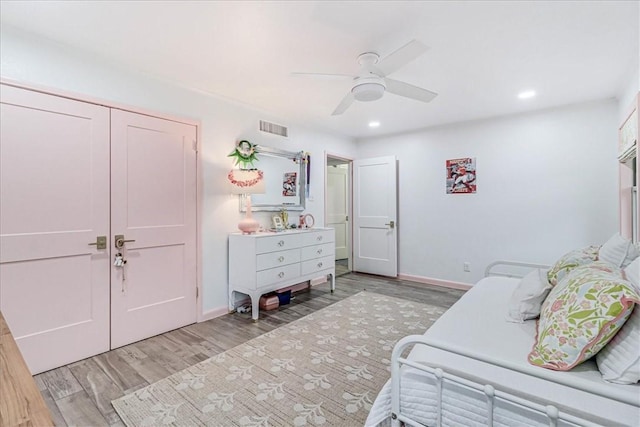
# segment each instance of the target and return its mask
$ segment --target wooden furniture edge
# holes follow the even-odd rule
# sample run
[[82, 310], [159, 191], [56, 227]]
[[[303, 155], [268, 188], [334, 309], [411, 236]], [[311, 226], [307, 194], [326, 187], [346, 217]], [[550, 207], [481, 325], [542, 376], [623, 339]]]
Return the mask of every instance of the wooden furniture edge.
[[24, 360], [3, 316], [0, 311], [0, 426], [6, 427], [21, 426], [55, 426], [49, 410]]

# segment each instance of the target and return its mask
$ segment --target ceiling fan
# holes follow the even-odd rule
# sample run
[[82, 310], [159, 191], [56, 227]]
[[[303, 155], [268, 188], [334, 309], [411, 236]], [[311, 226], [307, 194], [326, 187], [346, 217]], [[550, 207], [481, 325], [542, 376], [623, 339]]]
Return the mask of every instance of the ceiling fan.
[[434, 92], [403, 82], [386, 77], [401, 68], [425, 52], [429, 48], [417, 40], [413, 40], [382, 59], [376, 53], [366, 52], [359, 55], [357, 60], [361, 67], [360, 72], [356, 75], [312, 73], [292, 73], [298, 75], [349, 77], [353, 79], [353, 84], [349, 92], [342, 100], [331, 115], [338, 115], [344, 113], [355, 100], [368, 102], [379, 99], [387, 92], [424, 102], [431, 102], [438, 94]]

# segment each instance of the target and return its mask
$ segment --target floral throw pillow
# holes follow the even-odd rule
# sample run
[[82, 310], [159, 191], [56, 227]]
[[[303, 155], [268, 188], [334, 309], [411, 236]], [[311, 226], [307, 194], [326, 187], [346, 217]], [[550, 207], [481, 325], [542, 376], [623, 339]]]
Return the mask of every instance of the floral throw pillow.
[[[633, 312], [619, 332], [613, 338], [596, 356], [596, 362], [604, 380], [610, 382], [622, 384], [634, 384], [640, 382], [640, 305], [637, 304], [634, 308]], [[626, 279], [636, 286], [636, 290], [640, 290], [640, 258], [637, 258], [624, 269]]]
[[537, 328], [537, 335], [533, 348], [528, 357], [529, 363], [550, 369], [563, 371], [568, 370], [593, 356], [609, 342], [625, 322], [633, 310], [634, 303], [640, 303], [640, 297], [632, 284], [623, 278], [620, 270], [606, 262], [595, 262], [588, 265], [578, 267], [569, 272], [551, 292], [543, 305]]
[[547, 277], [550, 284], [554, 286], [571, 270], [582, 265], [588, 264], [598, 259], [598, 255], [600, 247], [598, 246], [589, 246], [584, 248], [571, 251], [563, 255], [552, 267], [547, 274]]

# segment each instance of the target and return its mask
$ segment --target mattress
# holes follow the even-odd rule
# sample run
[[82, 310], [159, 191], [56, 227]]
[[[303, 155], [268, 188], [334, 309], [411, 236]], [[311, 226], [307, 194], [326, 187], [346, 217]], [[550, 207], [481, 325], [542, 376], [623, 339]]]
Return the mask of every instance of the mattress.
[[[487, 384], [492, 384], [496, 389], [519, 396], [543, 405], [553, 405], [568, 413], [604, 425], [640, 426], [640, 386], [611, 384], [603, 381], [594, 361], [588, 361], [567, 372], [553, 371], [531, 366], [526, 359], [534, 341], [536, 322], [531, 320], [521, 324], [507, 322], [505, 318], [510, 297], [519, 279], [500, 277], [489, 277], [480, 281], [443, 315], [425, 334], [426, 338], [508, 363], [532, 373], [526, 374], [422, 345], [416, 345], [409, 354], [409, 359], [423, 362], [433, 367], [441, 367], [447, 372]], [[435, 425], [437, 404], [434, 381], [426, 374], [404, 366], [402, 377], [401, 412], [427, 425]], [[484, 397], [461, 386], [449, 385], [443, 389], [442, 425], [486, 425], [487, 404]], [[548, 425], [548, 420], [535, 414], [531, 411], [508, 403], [497, 402], [495, 412], [496, 425], [510, 426], [519, 425]], [[387, 425], [390, 414], [390, 383], [387, 383], [378, 396], [370, 412], [366, 426]], [[606, 395], [623, 395], [636, 403], [630, 405], [579, 390], [567, 384], [595, 386]], [[545, 375], [546, 380], [535, 375]]]

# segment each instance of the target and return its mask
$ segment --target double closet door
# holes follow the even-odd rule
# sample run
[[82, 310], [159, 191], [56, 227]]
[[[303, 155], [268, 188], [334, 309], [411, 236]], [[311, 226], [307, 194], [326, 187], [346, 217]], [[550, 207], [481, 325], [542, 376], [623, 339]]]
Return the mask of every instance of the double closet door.
[[[148, 337], [195, 322], [197, 282], [196, 251], [196, 126], [13, 87], [1, 85], [0, 190], [0, 308], [9, 325], [32, 374], [38, 373]], [[121, 267], [113, 264], [119, 252], [126, 261]], [[123, 236], [123, 248], [116, 248], [116, 236]]]

